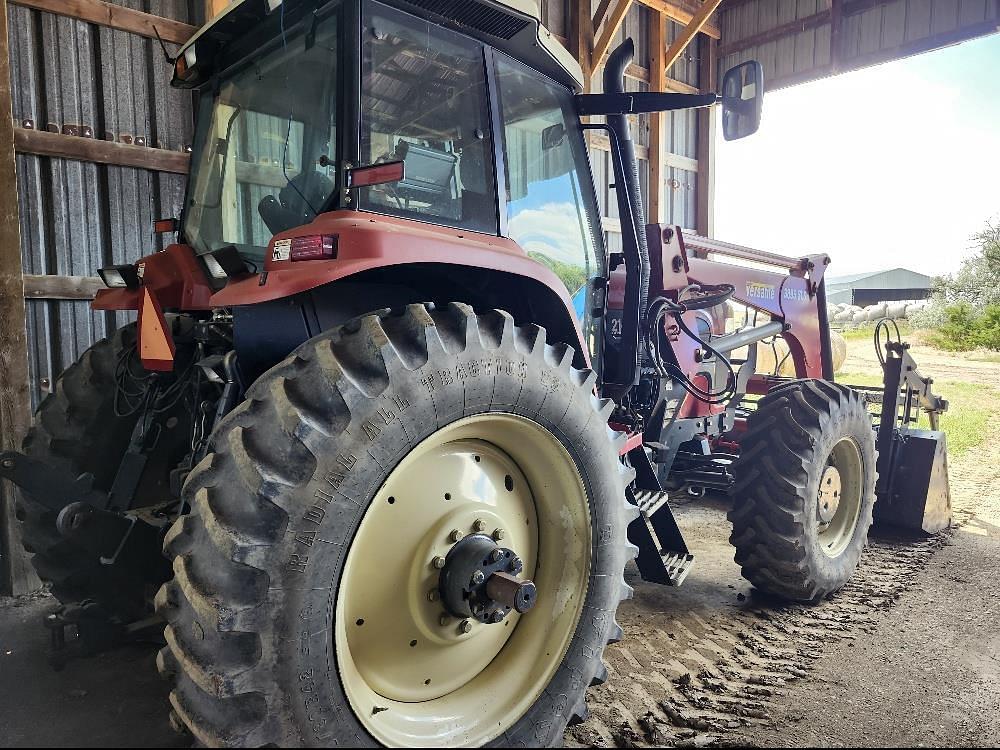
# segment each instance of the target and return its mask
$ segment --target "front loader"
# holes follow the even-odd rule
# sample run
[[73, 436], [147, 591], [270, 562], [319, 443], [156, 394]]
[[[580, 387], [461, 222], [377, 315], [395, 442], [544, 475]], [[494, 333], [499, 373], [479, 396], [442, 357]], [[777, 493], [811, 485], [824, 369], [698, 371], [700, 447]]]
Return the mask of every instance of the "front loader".
[[[206, 745], [353, 746], [551, 745], [586, 715], [585, 690], [604, 681], [603, 649], [623, 637], [614, 612], [632, 593], [622, 574], [633, 557], [644, 580], [679, 586], [695, 560], [669, 508], [670, 493], [729, 493], [737, 560], [757, 589], [795, 600], [813, 601], [844, 586], [858, 564], [879, 494], [880, 519], [934, 532], [948, 524], [943, 434], [914, 428], [917, 412], [945, 410], [900, 343], [889, 347], [883, 396], [835, 384], [825, 310], [823, 255], [792, 259], [682, 234], [678, 227], [645, 224], [629, 116], [721, 104], [725, 138], [748, 137], [759, 127], [764, 82], [760, 65], [746, 62], [726, 74], [721, 94], [626, 93], [623, 78], [635, 50], [627, 41], [608, 58], [602, 94], [583, 94], [580, 67], [540, 24], [531, 0], [245, 0], [233, 3], [186, 44], [174, 61], [174, 85], [196, 92], [199, 115], [183, 214], [157, 225], [177, 242], [136, 264], [105, 268], [94, 309], [137, 312], [137, 322], [96, 345], [65, 371], [42, 404], [21, 452], [0, 456], [0, 475], [20, 486], [24, 542], [78, 631], [81, 651], [95, 650], [156, 621], [166, 624], [157, 666], [171, 682], [172, 722]], [[603, 130], [611, 146], [622, 235], [621, 251], [607, 250], [584, 135]], [[784, 339], [796, 378], [758, 371], [758, 352]]]

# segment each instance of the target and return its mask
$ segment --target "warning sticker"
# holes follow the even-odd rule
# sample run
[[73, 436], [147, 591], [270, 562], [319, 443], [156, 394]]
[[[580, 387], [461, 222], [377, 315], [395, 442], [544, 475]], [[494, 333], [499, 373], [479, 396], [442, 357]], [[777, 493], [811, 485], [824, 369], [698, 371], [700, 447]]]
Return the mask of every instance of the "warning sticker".
[[272, 258], [273, 262], [286, 261], [290, 259], [291, 247], [291, 239], [285, 239], [283, 240], [277, 240], [274, 245]]

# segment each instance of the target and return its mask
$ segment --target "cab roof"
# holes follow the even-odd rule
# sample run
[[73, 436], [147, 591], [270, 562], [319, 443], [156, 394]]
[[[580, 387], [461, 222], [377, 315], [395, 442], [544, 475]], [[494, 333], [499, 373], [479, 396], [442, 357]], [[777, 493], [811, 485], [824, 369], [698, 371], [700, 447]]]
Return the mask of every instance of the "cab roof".
[[[380, 0], [387, 4], [472, 36], [520, 60], [572, 88], [579, 90], [583, 87], [582, 67], [564, 46], [541, 24], [538, 0], [395, 0]], [[232, 0], [222, 11], [187, 41], [178, 56], [193, 48], [200, 53], [203, 42], [211, 39], [211, 47], [221, 45], [246, 33], [285, 3], [300, 5], [305, 0]]]

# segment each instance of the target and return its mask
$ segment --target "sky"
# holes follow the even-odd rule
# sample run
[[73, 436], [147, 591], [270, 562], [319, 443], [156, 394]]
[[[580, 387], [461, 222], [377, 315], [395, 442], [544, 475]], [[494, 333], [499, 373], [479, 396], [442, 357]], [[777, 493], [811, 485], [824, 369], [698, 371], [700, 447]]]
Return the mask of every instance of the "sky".
[[971, 235], [984, 228], [987, 220], [1000, 218], [1000, 33], [944, 49], [768, 94], [759, 132], [743, 141], [727, 143], [719, 135], [716, 168], [716, 238], [785, 254], [825, 252], [832, 256], [831, 276], [902, 267], [934, 275], [957, 270], [962, 260], [975, 252]]

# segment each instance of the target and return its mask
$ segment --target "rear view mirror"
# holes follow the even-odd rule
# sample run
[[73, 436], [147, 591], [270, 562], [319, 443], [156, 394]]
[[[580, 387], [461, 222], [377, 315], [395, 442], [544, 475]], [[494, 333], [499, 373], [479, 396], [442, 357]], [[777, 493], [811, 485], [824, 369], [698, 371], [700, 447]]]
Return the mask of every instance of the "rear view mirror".
[[548, 151], [561, 145], [565, 140], [567, 132], [563, 124], [559, 123], [546, 128], [542, 132], [542, 146], [543, 150]]
[[764, 87], [763, 69], [758, 61], [748, 61], [731, 69], [725, 74], [722, 93], [723, 115], [723, 132], [725, 140], [730, 141], [741, 139], [756, 133], [760, 124], [762, 110]]

